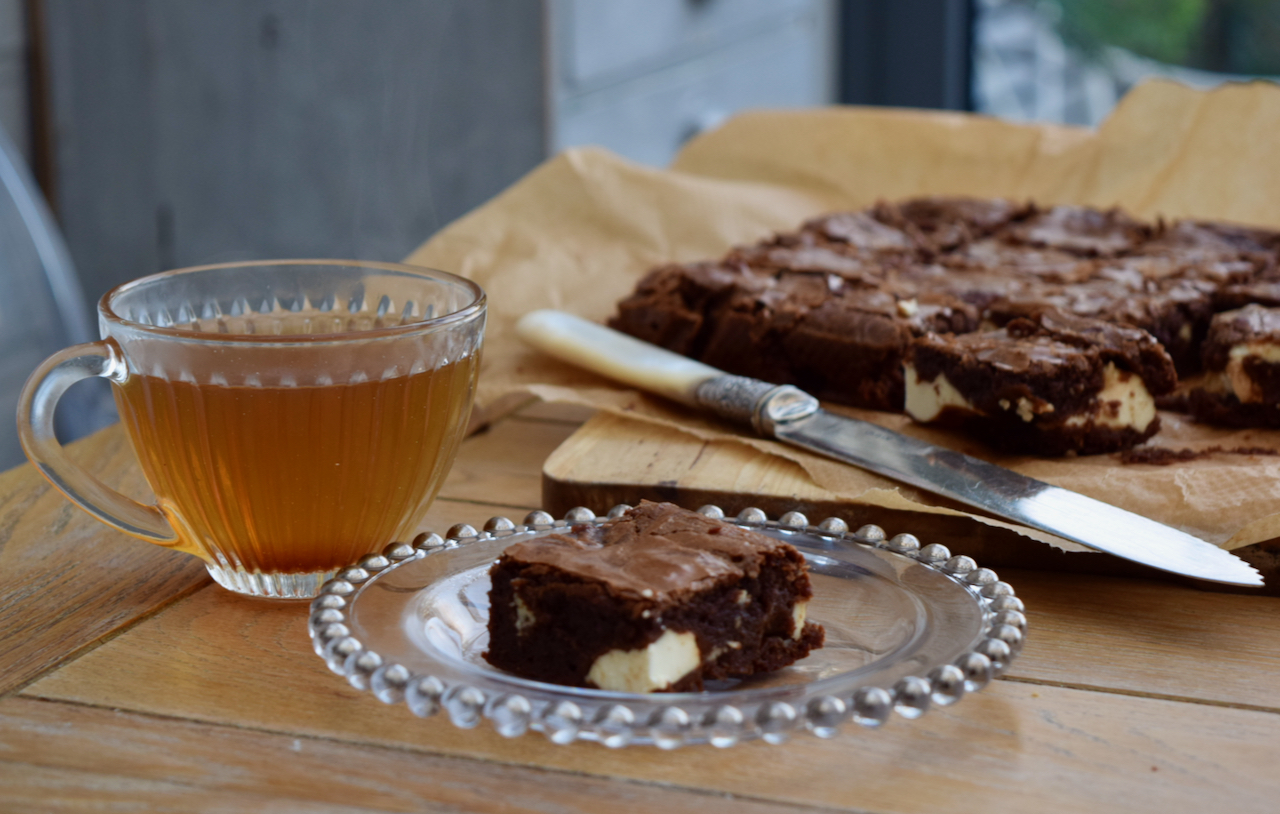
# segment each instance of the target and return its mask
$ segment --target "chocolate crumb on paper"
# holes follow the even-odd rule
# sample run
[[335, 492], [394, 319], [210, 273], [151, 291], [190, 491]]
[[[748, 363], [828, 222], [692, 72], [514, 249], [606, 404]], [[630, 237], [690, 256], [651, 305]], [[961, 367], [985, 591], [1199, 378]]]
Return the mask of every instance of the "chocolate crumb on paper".
[[1201, 459], [1217, 454], [1265, 456], [1273, 456], [1280, 455], [1280, 450], [1262, 447], [1241, 447], [1225, 448], [1221, 446], [1213, 446], [1198, 450], [1193, 450], [1188, 448], [1174, 449], [1163, 447], [1145, 447], [1128, 450], [1119, 454], [1120, 461], [1125, 464], [1141, 464], [1164, 466]]

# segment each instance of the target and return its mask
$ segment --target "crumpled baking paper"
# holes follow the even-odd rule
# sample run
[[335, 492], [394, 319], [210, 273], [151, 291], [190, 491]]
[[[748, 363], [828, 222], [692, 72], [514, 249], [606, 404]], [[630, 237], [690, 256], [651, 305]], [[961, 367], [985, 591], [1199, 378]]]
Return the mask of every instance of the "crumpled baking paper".
[[[732, 246], [759, 240], [826, 212], [925, 194], [988, 196], [1122, 208], [1145, 218], [1193, 217], [1280, 228], [1280, 87], [1267, 83], [1234, 84], [1205, 92], [1158, 80], [1132, 90], [1100, 129], [1010, 123], [969, 114], [870, 108], [748, 112], [688, 144], [667, 171], [636, 165], [597, 148], [570, 150], [549, 160], [496, 198], [446, 228], [414, 252], [406, 261], [462, 274], [479, 282], [489, 295], [489, 322], [476, 413], [482, 424], [532, 397], [577, 402], [682, 430], [695, 442], [735, 443], [798, 462], [816, 485], [849, 501], [954, 514], [928, 495], [859, 470], [731, 430], [561, 363], [525, 347], [513, 333], [516, 319], [535, 308], [558, 308], [602, 322], [645, 272], [659, 263], [717, 258]], [[1280, 536], [1280, 456], [1222, 452], [1170, 466], [1123, 464], [1113, 455], [1058, 459], [997, 456], [950, 432], [915, 425], [902, 415], [848, 411], [889, 427], [970, 452], [1039, 479], [1087, 494], [1192, 533], [1229, 550]], [[1211, 429], [1174, 413], [1163, 413], [1163, 429], [1149, 444], [1175, 449], [1280, 449], [1280, 431]], [[1020, 527], [1026, 536], [1070, 550], [1081, 547]]]

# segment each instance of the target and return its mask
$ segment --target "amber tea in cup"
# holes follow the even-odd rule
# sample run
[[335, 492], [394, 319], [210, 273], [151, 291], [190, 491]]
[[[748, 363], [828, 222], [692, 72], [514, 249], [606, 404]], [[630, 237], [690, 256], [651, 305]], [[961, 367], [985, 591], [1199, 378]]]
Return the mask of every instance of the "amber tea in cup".
[[[217, 582], [237, 592], [263, 596], [308, 597], [338, 570], [414, 532], [442, 483], [465, 431], [476, 383], [485, 318], [485, 295], [473, 282], [448, 274], [392, 264], [316, 261], [223, 264], [179, 270], [137, 280], [110, 291], [98, 306], [103, 340], [65, 350], [47, 360], [27, 384], [19, 409], [19, 433], [29, 458], [72, 500], [105, 522], [135, 536], [200, 556]], [[52, 406], [69, 385], [92, 375], [112, 380], [119, 413], [158, 503], [149, 507], [120, 495], [69, 462], [53, 437]]]

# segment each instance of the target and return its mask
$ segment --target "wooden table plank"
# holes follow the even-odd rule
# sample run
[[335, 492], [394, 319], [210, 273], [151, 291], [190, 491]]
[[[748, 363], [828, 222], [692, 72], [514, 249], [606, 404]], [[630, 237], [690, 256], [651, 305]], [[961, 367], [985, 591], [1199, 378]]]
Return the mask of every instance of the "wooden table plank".
[[775, 804], [638, 783], [621, 783], [552, 771], [424, 754], [420, 752], [195, 723], [68, 704], [14, 698], [0, 703], [0, 732], [4, 733], [0, 762], [0, 804], [7, 812], [23, 808], [44, 812], [99, 810], [116, 806], [136, 813], [187, 809], [198, 799], [200, 811], [369, 811], [580, 812], [621, 811], [648, 814], [694, 809], [712, 814], [771, 814], [785, 809]]
[[[982, 811], [1267, 811], [1280, 794], [1280, 776], [1273, 772], [1280, 708], [1268, 692], [1280, 661], [1280, 616], [1274, 599], [1208, 593], [1170, 584], [1001, 569], [1029, 605], [1032, 637], [1009, 677], [956, 705], [873, 731], [852, 727], [830, 742], [800, 734], [785, 747], [750, 742], [726, 751], [701, 746], [670, 753], [643, 746], [614, 752], [589, 743], [557, 748], [535, 734], [507, 741], [486, 726], [463, 732], [442, 719], [418, 720], [402, 705], [388, 708], [331, 674], [309, 649], [303, 605], [240, 598], [211, 585], [188, 593], [153, 615], [135, 614], [35, 670], [63, 664], [0, 703], [0, 809], [79, 812], [117, 804], [136, 810], [172, 810], [199, 798], [205, 810], [375, 811], [390, 810], [724, 810], [765, 812], [798, 806], [862, 812]], [[477, 525], [496, 513], [515, 518], [537, 505], [539, 464], [575, 427], [553, 410], [508, 418], [465, 442], [454, 471], [423, 526], [439, 532], [460, 521]], [[61, 556], [41, 556], [51, 539], [100, 532], [96, 523], [65, 504], [28, 470], [0, 476], [0, 536], [34, 575], [60, 573], [62, 593], [75, 600], [101, 581], [92, 568], [61, 569]], [[4, 595], [0, 609], [15, 620], [22, 611], [38, 625], [60, 616], [44, 595]], [[106, 468], [127, 480], [132, 459], [109, 434], [91, 439]], [[122, 542], [163, 562], [195, 562], [126, 539]]]
[[[538, 734], [507, 741], [486, 728], [460, 732], [442, 719], [418, 720], [402, 705], [388, 708], [329, 673], [307, 644], [304, 613], [290, 606], [249, 600], [210, 587], [28, 687], [23, 695], [207, 722], [515, 764], [551, 768], [742, 795], [780, 803], [824, 805], [862, 811], [1076, 811], [1119, 810], [1162, 812], [1201, 810], [1208, 805], [1238, 811], [1259, 810], [1280, 796], [1280, 778], [1272, 767], [1280, 717], [1277, 713], [1002, 681], [948, 709], [935, 710], [915, 722], [896, 720], [880, 732], [856, 729], [827, 742], [803, 734], [782, 748], [752, 742], [727, 751], [698, 747], [671, 754], [647, 747], [614, 752], [589, 743], [553, 749]], [[1064, 624], [1065, 634], [1046, 633], [1032, 638], [1024, 658], [1034, 665], [1047, 661], [1035, 653], [1080, 630]], [[1071, 674], [1076, 682], [1088, 673], [1080, 667]], [[1096, 658], [1122, 658], [1100, 650]]]
[[[179, 597], [211, 583], [206, 571], [197, 559], [167, 551], [110, 529], [69, 503], [27, 464], [0, 475], [0, 573], [5, 577], [0, 593], [0, 695], [18, 687], [86, 646], [121, 629]], [[462, 506], [438, 502], [421, 527], [442, 533], [455, 522], [480, 524], [495, 514], [508, 513], [517, 521], [540, 504], [540, 462], [575, 429], [574, 418], [560, 419], [563, 411], [542, 408], [533, 418], [511, 418], [465, 440], [440, 496], [482, 505]], [[101, 480], [140, 500], [152, 499], [122, 429], [117, 424], [69, 446], [70, 454]]]
[[[211, 581], [198, 560], [150, 545], [108, 528], [69, 503], [28, 464], [0, 474], [0, 611], [0, 695], [17, 687], [86, 646]], [[149, 494], [125, 437], [116, 425], [69, 446], [69, 453], [105, 482], [135, 497]]]
[[1280, 674], [1280, 598], [1212, 592], [1158, 582], [1110, 577], [1064, 577], [1040, 572], [1002, 569], [999, 576], [1013, 585], [1028, 607], [1030, 638], [1023, 657], [1014, 662], [1009, 676], [1027, 680], [1093, 687], [1149, 695], [1280, 711], [1280, 696], [1271, 690]]
[[510, 418], [477, 433], [466, 440], [440, 493], [441, 497], [482, 502], [521, 505], [541, 507], [541, 490], [540, 471], [542, 463], [578, 426], [573, 423], [517, 417]]

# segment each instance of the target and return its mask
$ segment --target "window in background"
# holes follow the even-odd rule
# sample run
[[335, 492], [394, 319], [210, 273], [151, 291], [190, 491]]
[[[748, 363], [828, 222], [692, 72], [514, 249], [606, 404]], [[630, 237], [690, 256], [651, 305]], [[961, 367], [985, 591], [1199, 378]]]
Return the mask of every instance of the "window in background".
[[573, 146], [598, 145], [636, 161], [665, 167], [687, 140], [745, 109], [814, 106], [834, 101], [834, 4], [825, 0], [550, 0], [549, 106], [548, 123], [552, 153]]
[[840, 101], [848, 104], [962, 110], [971, 109], [972, 0], [840, 0]]
[[1280, 77], [1280, 0], [975, 0], [972, 91], [974, 110], [1008, 119], [1097, 125], [1130, 87], [1149, 77], [1166, 77], [1203, 89], [1226, 81]]

